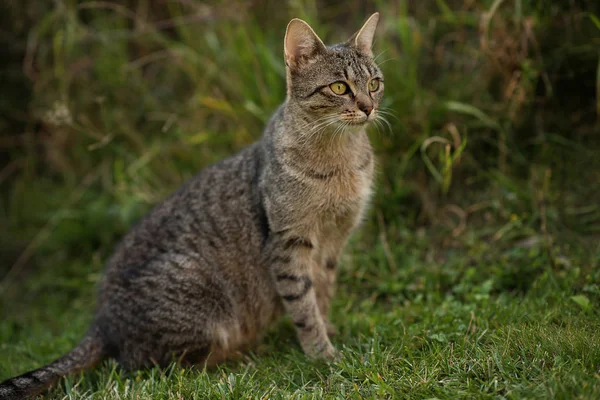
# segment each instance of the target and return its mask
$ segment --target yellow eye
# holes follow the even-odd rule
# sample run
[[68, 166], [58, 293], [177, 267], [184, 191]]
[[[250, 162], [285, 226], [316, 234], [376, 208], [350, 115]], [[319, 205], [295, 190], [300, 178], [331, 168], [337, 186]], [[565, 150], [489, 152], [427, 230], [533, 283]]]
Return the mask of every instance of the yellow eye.
[[348, 88], [346, 84], [342, 82], [336, 82], [329, 85], [329, 86], [332, 91], [336, 94], [338, 95], [342, 95], [346, 93]]
[[369, 83], [368, 85], [371, 92], [377, 91], [379, 89], [380, 83], [378, 79], [372, 79]]

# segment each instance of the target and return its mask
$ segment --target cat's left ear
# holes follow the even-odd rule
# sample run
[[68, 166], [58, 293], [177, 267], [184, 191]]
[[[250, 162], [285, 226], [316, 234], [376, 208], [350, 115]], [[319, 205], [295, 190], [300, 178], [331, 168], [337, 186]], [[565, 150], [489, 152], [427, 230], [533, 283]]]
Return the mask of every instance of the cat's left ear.
[[373, 58], [373, 53], [371, 49], [373, 42], [374, 35], [376, 30], [379, 19], [379, 14], [380, 13], [376, 12], [369, 17], [360, 30], [353, 35], [349, 40], [349, 44], [356, 48], [363, 53]]
[[295, 18], [288, 25], [284, 41], [284, 51], [287, 65], [290, 69], [294, 70], [299, 68], [308, 63], [312, 62], [317, 54], [326, 50], [325, 45], [310, 26], [303, 20]]

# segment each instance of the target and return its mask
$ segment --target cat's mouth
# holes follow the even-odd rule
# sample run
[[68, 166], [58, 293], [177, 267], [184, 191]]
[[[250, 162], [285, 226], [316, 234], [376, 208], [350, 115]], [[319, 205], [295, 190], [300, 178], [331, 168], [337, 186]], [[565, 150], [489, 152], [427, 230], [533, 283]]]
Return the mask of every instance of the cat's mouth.
[[347, 123], [351, 125], [356, 125], [360, 126], [365, 125], [374, 120], [375, 119], [375, 115], [376, 114], [372, 113], [371, 114], [367, 116], [366, 114], [342, 115], [341, 118], [340, 118], [342, 122]]

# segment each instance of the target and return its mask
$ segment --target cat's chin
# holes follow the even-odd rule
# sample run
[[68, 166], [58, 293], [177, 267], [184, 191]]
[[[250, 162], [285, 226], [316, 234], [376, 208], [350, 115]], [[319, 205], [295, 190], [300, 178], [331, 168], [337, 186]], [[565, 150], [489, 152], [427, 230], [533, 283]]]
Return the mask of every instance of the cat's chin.
[[367, 125], [370, 121], [366, 118], [364, 119], [346, 120], [342, 119], [342, 122], [348, 126], [349, 127], [363, 127]]
[[345, 132], [352, 133], [357, 133], [364, 130], [368, 124], [369, 123], [370, 122], [368, 120], [360, 121], [353, 122], [347, 121], [350, 122], [344, 129]]

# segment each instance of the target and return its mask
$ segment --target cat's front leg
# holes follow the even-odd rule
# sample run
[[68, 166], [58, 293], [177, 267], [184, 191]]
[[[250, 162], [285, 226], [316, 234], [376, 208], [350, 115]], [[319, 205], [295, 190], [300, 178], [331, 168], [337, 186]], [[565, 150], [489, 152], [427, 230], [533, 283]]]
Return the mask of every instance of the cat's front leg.
[[328, 231], [324, 242], [320, 244], [320, 254], [316, 261], [315, 266], [316, 288], [317, 302], [327, 328], [327, 332], [330, 337], [336, 335], [338, 332], [335, 326], [330, 322], [329, 317], [330, 305], [336, 290], [336, 285], [338, 265], [340, 254], [351, 229], [351, 225], [348, 219], [344, 219], [338, 222], [336, 229]]
[[309, 357], [318, 358], [332, 359], [336, 356], [336, 352], [328, 337], [326, 325], [317, 302], [312, 265], [315, 244], [311, 238], [305, 235], [286, 232], [273, 235], [270, 239], [268, 258], [276, 290], [282, 301], [286, 311], [290, 316], [295, 327], [302, 349]]
[[333, 324], [330, 321], [329, 317], [331, 301], [335, 293], [336, 270], [337, 261], [333, 256], [325, 261], [318, 260], [313, 263], [313, 277], [317, 302], [318, 307], [325, 323], [327, 332], [329, 337], [333, 336], [337, 334], [337, 330]]

